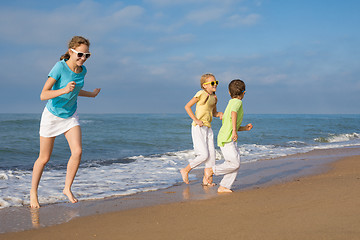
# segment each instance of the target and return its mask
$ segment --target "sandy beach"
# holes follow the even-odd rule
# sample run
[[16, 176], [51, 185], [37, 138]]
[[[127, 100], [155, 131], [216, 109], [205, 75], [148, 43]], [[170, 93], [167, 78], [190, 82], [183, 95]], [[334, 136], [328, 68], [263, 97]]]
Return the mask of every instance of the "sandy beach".
[[[19, 232], [0, 234], [0, 239], [104, 239], [266, 239], [347, 239], [360, 239], [360, 155], [344, 157], [327, 165], [322, 173], [303, 177], [295, 177], [291, 181], [269, 184], [247, 190], [237, 191], [231, 194], [223, 194], [208, 199], [174, 202], [161, 204], [75, 218], [67, 223]], [[341, 150], [332, 150], [333, 153]], [[33, 222], [36, 226], [36, 217]]]

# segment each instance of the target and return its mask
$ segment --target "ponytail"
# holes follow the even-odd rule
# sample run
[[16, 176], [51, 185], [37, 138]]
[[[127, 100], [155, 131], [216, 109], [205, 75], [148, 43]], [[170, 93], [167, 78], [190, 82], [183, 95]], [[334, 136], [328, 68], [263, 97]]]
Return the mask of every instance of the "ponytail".
[[70, 57], [69, 51], [68, 51], [60, 57], [60, 60], [67, 59], [71, 58]]

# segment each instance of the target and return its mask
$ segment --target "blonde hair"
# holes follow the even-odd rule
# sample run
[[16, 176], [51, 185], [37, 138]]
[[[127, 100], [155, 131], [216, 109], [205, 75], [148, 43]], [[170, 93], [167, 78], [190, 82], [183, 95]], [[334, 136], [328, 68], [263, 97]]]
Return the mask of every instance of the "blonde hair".
[[211, 73], [205, 73], [207, 74], [203, 74], [200, 79], [200, 83], [202, 90], [203, 88], [203, 84], [206, 83], [208, 78], [211, 77], [212, 77], [216, 80], [215, 76]]
[[[68, 45], [68, 49], [73, 49], [83, 44], [88, 45], [86, 46], [90, 47], [90, 43], [89, 40], [81, 36], [75, 36], [69, 41]], [[67, 59], [71, 58], [70, 57], [69, 51], [68, 51], [60, 57], [60, 60]]]

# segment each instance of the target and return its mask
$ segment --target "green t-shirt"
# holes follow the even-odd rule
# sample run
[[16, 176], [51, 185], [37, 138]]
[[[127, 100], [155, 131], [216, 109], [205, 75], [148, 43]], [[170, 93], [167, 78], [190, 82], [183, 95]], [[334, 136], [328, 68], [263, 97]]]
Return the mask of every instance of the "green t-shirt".
[[217, 142], [219, 147], [225, 146], [223, 145], [232, 141], [232, 123], [231, 112], [236, 112], [237, 114], [237, 122], [236, 126], [238, 130], [240, 128], [243, 118], [243, 110], [242, 101], [239, 99], [235, 98], [230, 100], [229, 101], [225, 111], [223, 115], [222, 124], [222, 126], [218, 134]]

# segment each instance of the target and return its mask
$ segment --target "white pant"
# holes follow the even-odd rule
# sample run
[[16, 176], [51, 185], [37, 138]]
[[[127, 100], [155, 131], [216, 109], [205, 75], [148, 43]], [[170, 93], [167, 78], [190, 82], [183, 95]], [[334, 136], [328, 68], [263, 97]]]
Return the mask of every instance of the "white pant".
[[221, 150], [225, 160], [225, 162], [219, 165], [213, 166], [213, 171], [215, 175], [225, 175], [219, 185], [229, 189], [230, 189], [236, 178], [238, 170], [240, 166], [240, 152], [238, 147], [237, 146], [236, 142], [232, 142], [225, 144], [224, 147], [220, 147]]
[[212, 129], [208, 127], [204, 126], [201, 127], [197, 125], [196, 126], [192, 126], [191, 133], [192, 131], [193, 147], [194, 145], [195, 154], [197, 155], [195, 159], [189, 160], [190, 168], [194, 168], [198, 166], [202, 163], [205, 163], [205, 167], [208, 168], [213, 167], [215, 164], [215, 155], [214, 138]]

